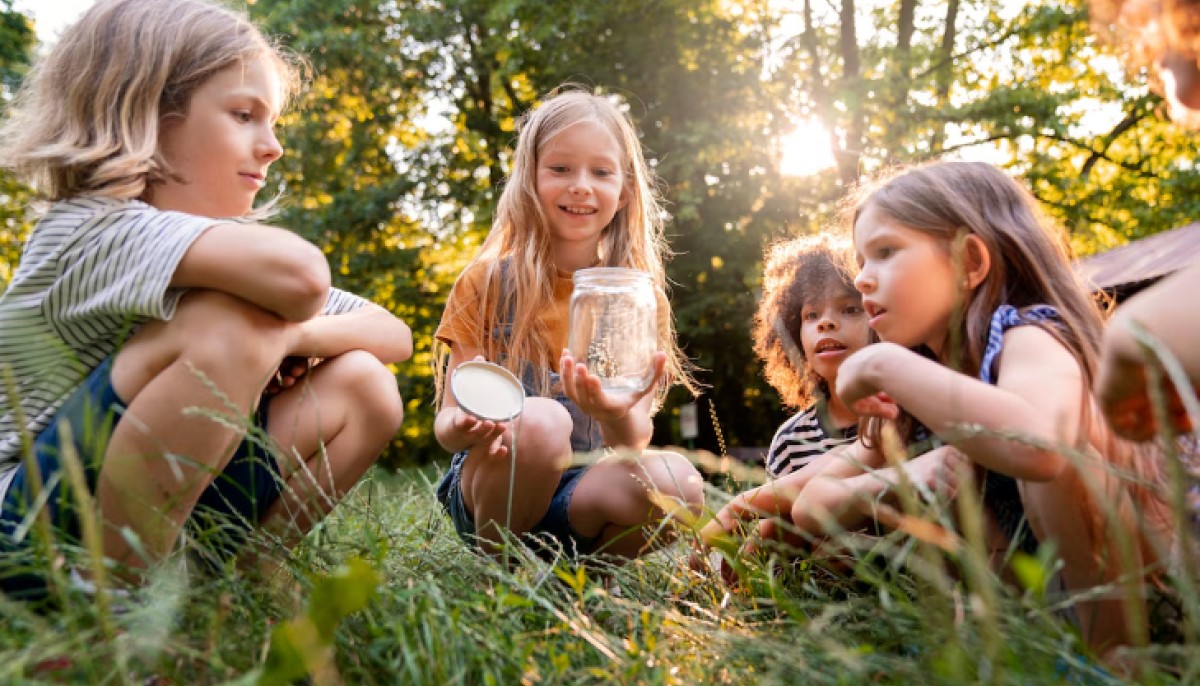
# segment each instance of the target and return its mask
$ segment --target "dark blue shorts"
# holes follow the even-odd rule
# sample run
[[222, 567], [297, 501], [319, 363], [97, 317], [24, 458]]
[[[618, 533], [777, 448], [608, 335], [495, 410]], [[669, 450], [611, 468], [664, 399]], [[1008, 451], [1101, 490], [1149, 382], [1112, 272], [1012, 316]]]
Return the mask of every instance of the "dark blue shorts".
[[[81, 544], [81, 529], [76, 503], [59, 459], [63, 421], [69, 422], [72, 443], [84, 469], [89, 487], [94, 491], [109, 438], [127, 408], [111, 386], [111, 357], [98, 366], [60, 408], [51, 422], [37, 437], [33, 446], [42, 482], [50, 487], [41, 495], [52, 525], [56, 543]], [[205, 553], [215, 553], [221, 558], [229, 558], [281, 493], [282, 478], [274, 457], [249, 436], [241, 442], [221, 475], [202, 493], [189, 524], [189, 532]], [[15, 537], [33, 505], [33, 488], [23, 462], [18, 468], [0, 506], [0, 590], [14, 597], [42, 598], [45, 593], [44, 571], [49, 563], [31, 540], [37, 532], [31, 527], [19, 541]], [[253, 422], [265, 436], [270, 396], [263, 397]]]
[[[576, 466], [564, 471], [545, 515], [525, 536], [539, 556], [549, 557], [560, 547], [569, 555], [585, 555], [594, 552], [601, 536], [585, 537], [571, 527], [568, 515], [568, 508], [575, 489], [589, 466]], [[447, 511], [460, 538], [472, 545], [476, 545], [476, 527], [473, 516], [464, 503], [461, 488], [462, 467], [467, 455], [466, 451], [454, 454], [450, 467], [437, 487], [437, 498]]]

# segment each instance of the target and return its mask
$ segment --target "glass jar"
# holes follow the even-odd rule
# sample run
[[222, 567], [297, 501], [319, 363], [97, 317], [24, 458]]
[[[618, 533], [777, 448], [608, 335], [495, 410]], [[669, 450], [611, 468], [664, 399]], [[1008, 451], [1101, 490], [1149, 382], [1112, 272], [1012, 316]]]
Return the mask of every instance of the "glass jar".
[[592, 268], [576, 271], [573, 276], [574, 288], [570, 303], [569, 348], [575, 360], [585, 364], [590, 372], [601, 379], [602, 388], [611, 392], [637, 392], [645, 389], [653, 380], [652, 356], [658, 349], [658, 315], [654, 284], [650, 274], [639, 270], [619, 268]]

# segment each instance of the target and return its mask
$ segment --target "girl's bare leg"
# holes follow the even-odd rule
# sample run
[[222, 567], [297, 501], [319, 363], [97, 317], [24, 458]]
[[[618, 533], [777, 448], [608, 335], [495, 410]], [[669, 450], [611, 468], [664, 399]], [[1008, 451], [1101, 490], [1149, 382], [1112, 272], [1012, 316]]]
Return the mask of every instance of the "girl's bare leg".
[[[510, 470], [515, 459], [516, 476], [511, 497], [511, 532], [520, 534], [530, 531], [547, 512], [561, 476], [571, 462], [570, 436], [572, 429], [572, 421], [566, 409], [555, 400], [542, 398], [527, 398], [522, 414], [505, 433], [502, 440], [509, 450], [505, 456], [498, 458], [489, 454], [491, 446], [477, 446], [470, 451], [462, 467], [461, 486], [464, 503], [473, 516], [477, 534], [483, 542], [499, 543], [500, 531], [507, 524], [510, 499]], [[512, 446], [514, 430], [517, 434], [516, 451]]]

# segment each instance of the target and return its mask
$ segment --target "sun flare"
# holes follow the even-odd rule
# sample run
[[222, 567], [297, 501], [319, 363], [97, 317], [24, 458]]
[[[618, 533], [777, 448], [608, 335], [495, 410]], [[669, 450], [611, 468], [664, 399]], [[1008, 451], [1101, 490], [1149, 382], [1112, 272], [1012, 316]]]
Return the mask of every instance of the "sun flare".
[[802, 120], [793, 132], [783, 137], [780, 141], [782, 156], [779, 172], [785, 176], [811, 176], [836, 165], [829, 134], [819, 122], [812, 119]]

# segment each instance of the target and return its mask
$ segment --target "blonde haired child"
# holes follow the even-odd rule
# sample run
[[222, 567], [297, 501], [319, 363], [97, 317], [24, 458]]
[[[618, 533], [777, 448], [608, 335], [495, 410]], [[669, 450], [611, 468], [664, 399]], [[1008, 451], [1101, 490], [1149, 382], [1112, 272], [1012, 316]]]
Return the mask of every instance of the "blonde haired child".
[[[767, 453], [766, 466], [773, 480], [764, 486], [740, 494], [701, 531], [702, 542], [733, 530], [738, 520], [748, 515], [773, 513], [789, 518], [795, 496], [825, 462], [832, 449], [854, 442], [858, 436], [858, 417], [832, 393], [842, 361], [869, 343], [869, 331], [860, 293], [856, 292], [848, 269], [850, 242], [823, 234], [799, 237], [777, 243], [768, 251], [764, 266], [763, 291], [754, 326], [755, 351], [764, 363], [764, 376], [779, 393], [785, 405], [800, 411], [778, 428]], [[768, 540], [774, 537], [777, 526], [772, 520], [762, 520], [758, 534]]]
[[[437, 491], [461, 536], [494, 551], [511, 512], [511, 532], [542, 537], [572, 553], [605, 552], [630, 558], [642, 553], [650, 542], [640, 528], [664, 517], [651, 489], [698, 511], [703, 501], [702, 482], [696, 469], [681, 455], [645, 450], [652, 435], [652, 405], [666, 393], [668, 378], [693, 388], [685, 360], [675, 341], [669, 302], [665, 297], [663, 213], [633, 125], [610, 99], [574, 89], [553, 95], [526, 116], [520, 131], [510, 178], [502, 193], [492, 231], [474, 260], [457, 280], [436, 334], [442, 352], [449, 348], [434, 431], [441, 445], [455, 455]], [[655, 353], [655, 381], [642, 393], [609, 394], [601, 390], [599, 381], [565, 351], [573, 271], [598, 266], [631, 268], [649, 273], [658, 291], [660, 353]], [[478, 356], [502, 364], [522, 379], [529, 397], [516, 425], [477, 420], [460, 409], [446, 385], [455, 367]], [[604, 458], [590, 465], [570, 467], [573, 453], [595, 451], [605, 446], [643, 451], [639, 460]], [[520, 432], [516, 454], [509, 454], [514, 429]], [[510, 468], [516, 471], [514, 491], [509, 493]]]
[[[375, 460], [402, 420], [402, 405], [389, 364], [411, 354], [410, 330], [390, 313], [353, 295], [330, 288], [330, 273], [321, 250], [286, 230], [229, 220], [249, 214], [270, 166], [283, 152], [273, 130], [281, 109], [297, 80], [297, 68], [244, 17], [204, 0], [100, 0], [87, 11], [34, 68], [9, 111], [0, 158], [52, 203], [28, 239], [16, 274], [0, 301], [0, 365], [16, 384], [16, 395], [0, 397], [0, 549], [13, 554], [28, 551], [31, 541], [13, 536], [41, 487], [56, 484], [44, 506], [59, 536], [79, 541], [80, 523], [74, 495], [66, 494], [59, 453], [69, 439], [85, 466], [104, 524], [104, 553], [118, 563], [139, 569], [168, 555], [194, 509], [233, 519], [234, 532], [217, 547], [239, 543], [241, 529], [264, 524], [290, 540], [322, 518]], [[257, 451], [242, 431], [203, 415], [229, 412], [227, 403], [255, 419], [276, 443], [283, 462]], [[0, 573], [0, 584], [13, 595], [38, 594], [42, 578]], [[324, 359], [299, 386], [293, 357]], [[35, 443], [22, 464], [26, 436]], [[282, 382], [263, 392], [281, 370]], [[125, 534], [136, 535], [138, 555]]]
[[[909, 440], [918, 433], [914, 421], [951, 443], [982, 470], [984, 502], [995, 525], [993, 549], [1003, 550], [1010, 542], [1027, 552], [1052, 542], [1063, 560], [1063, 579], [1068, 590], [1090, 589], [1141, 571], [1121, 568], [1115, 536], [1142, 533], [1131, 516], [1136, 500], [1145, 525], [1154, 529], [1166, 521], [1162, 502], [1154, 489], [1129, 486], [1105, 467], [1115, 467], [1151, 480], [1157, 476], [1156, 459], [1114, 439], [1098, 414], [1091, 394], [1103, 327], [1102, 312], [1072, 271], [1063, 237], [1050, 230], [1027, 192], [1001, 171], [987, 164], [952, 162], [916, 168], [862, 190], [849, 207], [860, 274], [856, 278], [871, 325], [883, 342], [863, 349], [843, 364], [835, 391], [849, 407], [877, 418], [904, 419]], [[846, 501], [887, 491], [895, 478], [893, 468], [865, 474], [861, 466], [881, 469], [886, 463], [879, 451], [881, 422], [875, 418], [868, 426], [864, 443], [854, 445], [847, 459], [831, 461], [798, 497], [792, 519], [806, 531], [824, 531], [823, 514], [830, 512], [843, 527], [866, 517], [863, 508], [846, 508]], [[1082, 633], [1092, 646], [1102, 650], [1128, 641], [1130, 631], [1118, 594], [1079, 604]], [[954, 490], [957, 455], [948, 446], [907, 461], [903, 467], [921, 481]], [[1097, 458], [1079, 470], [1054, 445], [1080, 450]], [[1142, 561], [1156, 561], [1155, 539], [1138, 535]], [[1125, 515], [1120, 532], [1106, 525], [1103, 507]]]

